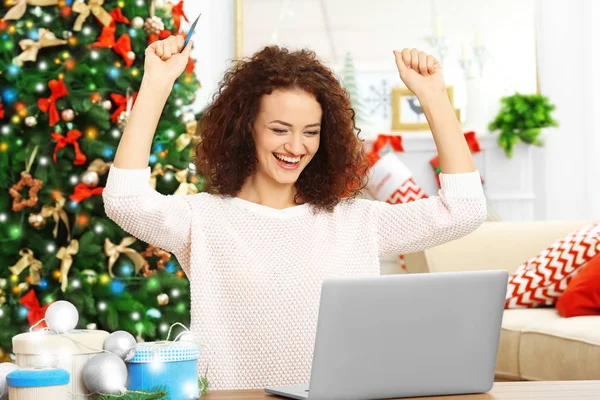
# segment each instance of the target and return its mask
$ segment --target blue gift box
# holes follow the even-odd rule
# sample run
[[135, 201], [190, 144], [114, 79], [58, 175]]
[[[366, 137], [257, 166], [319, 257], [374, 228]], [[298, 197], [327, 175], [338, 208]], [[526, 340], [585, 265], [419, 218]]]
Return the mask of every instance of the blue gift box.
[[160, 386], [166, 387], [170, 400], [185, 400], [196, 399], [200, 397], [198, 379], [197, 361], [199, 356], [199, 348], [195, 343], [179, 341], [175, 342], [150, 342], [137, 344], [135, 355], [131, 360], [127, 361], [128, 373], [128, 390], [151, 390]]

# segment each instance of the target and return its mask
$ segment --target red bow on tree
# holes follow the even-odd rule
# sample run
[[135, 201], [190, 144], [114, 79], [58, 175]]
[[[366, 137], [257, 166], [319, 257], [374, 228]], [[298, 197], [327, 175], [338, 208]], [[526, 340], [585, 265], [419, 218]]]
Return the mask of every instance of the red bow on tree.
[[54, 80], [49, 81], [48, 85], [51, 91], [51, 97], [38, 99], [38, 105], [39, 109], [43, 112], [49, 112], [49, 126], [54, 126], [60, 119], [56, 105], [56, 101], [60, 98], [66, 96], [68, 93], [66, 86], [62, 80], [56, 80], [52, 79]]
[[86, 185], [82, 183], [80, 183], [75, 186], [73, 194], [68, 197], [73, 201], [77, 203], [89, 198], [93, 195], [101, 195], [103, 191], [104, 187], [98, 187], [91, 189]]
[[188, 63], [186, 67], [186, 73], [189, 74], [193, 74], [195, 67], [195, 62], [190, 56], [188, 62]]
[[172, 10], [173, 20], [176, 33], [177, 32], [179, 32], [182, 16], [189, 24], [189, 21], [183, 9], [184, 1], [182, 0], [176, 5], [175, 6], [173, 3], [169, 3], [173, 5], [171, 12]]
[[[126, 111], [127, 107], [127, 97], [120, 94], [114, 93], [111, 94], [111, 98], [115, 104], [118, 108], [111, 114], [111, 119], [113, 123], [117, 123], [119, 117], [122, 112]], [[133, 104], [137, 96], [137, 91], [133, 95]]]
[[76, 141], [83, 135], [79, 130], [73, 129], [68, 132], [66, 136], [61, 135], [57, 132], [53, 132], [51, 135], [53, 139], [57, 142], [54, 150], [53, 159], [56, 164], [57, 160], [57, 151], [65, 147], [69, 144], [73, 145], [75, 153], [75, 159], [73, 163], [75, 165], [82, 165], [86, 163], [86, 156], [82, 153], [78, 142]]
[[[22, 296], [19, 300], [20, 304], [29, 310], [28, 311], [27, 318], [30, 326], [33, 326], [45, 317], [46, 310], [50, 304], [47, 304], [41, 307], [37, 298], [34, 290], [32, 288], [26, 295]], [[42, 322], [33, 329], [42, 329], [47, 327], [46, 322]]]
[[158, 40], [163, 40], [171, 36], [172, 36], [172, 32], [168, 30], [163, 30], [157, 34], [150, 34], [148, 39], [148, 43], [150, 44]]
[[3, 108], [3, 104], [1, 102], [0, 105], [0, 119], [4, 118], [5, 112]]
[[130, 38], [128, 34], [121, 35], [118, 40], [115, 41], [116, 26], [116, 22], [120, 22], [128, 24], [131, 22], [122, 14], [121, 8], [114, 8], [111, 13], [113, 20], [110, 25], [103, 28], [96, 42], [94, 42], [91, 46], [103, 48], [111, 48], [124, 59], [124, 61], [127, 67], [131, 66], [135, 61], [128, 56], [130, 51], [132, 51]]

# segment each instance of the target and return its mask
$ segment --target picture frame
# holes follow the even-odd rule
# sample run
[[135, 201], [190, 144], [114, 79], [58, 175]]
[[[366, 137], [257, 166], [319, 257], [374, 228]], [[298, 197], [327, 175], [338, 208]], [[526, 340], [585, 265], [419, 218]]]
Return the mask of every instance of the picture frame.
[[[429, 126], [422, 109], [415, 94], [406, 87], [399, 86], [392, 88], [391, 100], [392, 106], [392, 131], [420, 131], [429, 130]], [[453, 86], [446, 86], [446, 92], [453, 108], [454, 108], [454, 90]], [[459, 110], [455, 110], [457, 118], [460, 122], [460, 117]]]

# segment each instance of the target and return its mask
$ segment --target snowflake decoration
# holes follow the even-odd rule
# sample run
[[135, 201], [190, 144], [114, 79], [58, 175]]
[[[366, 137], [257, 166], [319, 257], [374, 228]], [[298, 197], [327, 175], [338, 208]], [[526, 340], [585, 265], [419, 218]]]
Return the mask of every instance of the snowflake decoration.
[[369, 89], [370, 95], [365, 98], [365, 102], [370, 105], [369, 113], [372, 115], [380, 112], [383, 118], [388, 118], [391, 105], [391, 93], [388, 82], [386, 80], [382, 80], [379, 86], [373, 84], [369, 85]]

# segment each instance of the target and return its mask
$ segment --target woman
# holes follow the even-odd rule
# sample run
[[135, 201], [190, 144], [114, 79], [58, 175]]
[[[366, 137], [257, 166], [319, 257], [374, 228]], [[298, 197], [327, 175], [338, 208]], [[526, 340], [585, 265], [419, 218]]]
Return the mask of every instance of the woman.
[[143, 81], [111, 168], [103, 196], [107, 215], [132, 235], [175, 254], [189, 278], [191, 289], [191, 328], [198, 342], [212, 350], [198, 361], [201, 372], [210, 358], [208, 379], [212, 389], [247, 389], [309, 382], [322, 279], [334, 276], [364, 276], [380, 274], [379, 257], [386, 254], [405, 254], [463, 237], [480, 226], [486, 215], [485, 201], [479, 176], [447, 95], [439, 63], [431, 56], [412, 48], [394, 52], [401, 79], [418, 97], [434, 135], [442, 170], [439, 196], [399, 205], [355, 198], [361, 186], [356, 184], [364, 175], [365, 157], [355, 131], [354, 116], [348, 95], [335, 76], [308, 51], [293, 52], [269, 46], [227, 72], [214, 101], [206, 111], [200, 124], [197, 167], [210, 182], [213, 193], [164, 196], [149, 187], [150, 170], [148, 163], [152, 139], [161, 112], [176, 78], [184, 71], [192, 44], [184, 49], [181, 37], [172, 37], [147, 47]]

